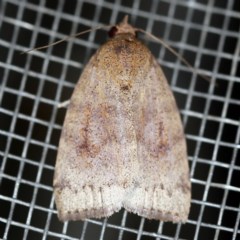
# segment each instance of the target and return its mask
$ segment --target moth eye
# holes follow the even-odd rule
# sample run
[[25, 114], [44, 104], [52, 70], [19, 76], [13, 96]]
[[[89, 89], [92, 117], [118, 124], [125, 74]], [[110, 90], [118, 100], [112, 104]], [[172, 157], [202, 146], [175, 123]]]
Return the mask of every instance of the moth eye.
[[117, 26], [116, 28], [115, 26], [111, 28], [108, 33], [109, 37], [112, 38], [115, 36], [118, 30], [117, 31]]

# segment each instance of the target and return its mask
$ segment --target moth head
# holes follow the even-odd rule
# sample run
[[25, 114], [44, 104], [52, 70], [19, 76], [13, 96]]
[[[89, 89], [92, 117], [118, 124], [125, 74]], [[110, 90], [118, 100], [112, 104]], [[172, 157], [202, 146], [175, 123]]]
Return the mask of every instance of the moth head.
[[119, 34], [127, 34], [125, 33], [132, 34], [135, 38], [136, 36], [136, 29], [128, 23], [128, 15], [126, 15], [121, 23], [112, 27], [109, 31], [108, 34], [110, 35], [108, 36], [112, 38]]

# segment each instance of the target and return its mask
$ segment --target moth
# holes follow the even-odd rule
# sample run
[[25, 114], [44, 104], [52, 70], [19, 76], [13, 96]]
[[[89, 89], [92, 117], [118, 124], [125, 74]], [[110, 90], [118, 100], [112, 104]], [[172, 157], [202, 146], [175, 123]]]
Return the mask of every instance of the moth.
[[187, 157], [186, 142], [179, 113], [175, 100], [161, 68], [147, 47], [136, 38], [136, 29], [130, 25], [126, 16], [121, 23], [112, 28], [111, 32], [112, 38], [99, 48], [86, 66], [75, 88], [68, 107], [60, 139], [54, 177], [54, 195], [59, 219], [63, 221], [70, 220], [83, 220], [87, 218], [100, 218], [109, 216], [123, 208], [144, 217], [163, 221], [186, 222], [188, 218], [191, 198], [191, 186], [189, 176], [189, 169]]

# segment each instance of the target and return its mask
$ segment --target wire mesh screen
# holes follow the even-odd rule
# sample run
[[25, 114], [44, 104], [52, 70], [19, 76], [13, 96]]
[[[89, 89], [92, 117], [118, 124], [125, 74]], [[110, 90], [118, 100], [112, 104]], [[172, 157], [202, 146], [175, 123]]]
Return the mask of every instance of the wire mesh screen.
[[[52, 1], [42, 0], [2, 0], [0, 4], [0, 162], [1, 169], [0, 176], [1, 183], [0, 192], [0, 235], [2, 239], [116, 239], [120, 240], [133, 239], [240, 239], [239, 223], [240, 219], [240, 129], [239, 125], [240, 115], [240, 68], [239, 59], [240, 40], [239, 36], [240, 18], [240, 5], [238, 1], [178, 0], [151, 0], [147, 1], [125, 0]], [[163, 47], [143, 36], [139, 36], [148, 46], [163, 68], [176, 99], [181, 115], [187, 140], [192, 190], [192, 196], [190, 216], [186, 224], [174, 224], [145, 219], [123, 210], [106, 219], [71, 222], [62, 223], [58, 220], [56, 208], [54, 203], [52, 183], [58, 143], [66, 110], [65, 108], [58, 108], [58, 104], [69, 99], [83, 69], [90, 57], [107, 38], [105, 30], [98, 30], [41, 51], [35, 51], [24, 55], [20, 52], [61, 39], [68, 35], [101, 25], [118, 23], [128, 13], [132, 25], [152, 33], [161, 38], [191, 63], [198, 72], [210, 77], [210, 82], [204, 80], [183, 64]]]

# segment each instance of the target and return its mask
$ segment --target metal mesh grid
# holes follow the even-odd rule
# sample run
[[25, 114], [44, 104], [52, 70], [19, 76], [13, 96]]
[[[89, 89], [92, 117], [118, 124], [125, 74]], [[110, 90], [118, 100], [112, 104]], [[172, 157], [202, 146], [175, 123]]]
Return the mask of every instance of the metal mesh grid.
[[[240, 239], [239, 223], [240, 219], [240, 154], [239, 150], [240, 130], [239, 124], [240, 116], [240, 74], [239, 57], [240, 41], [239, 37], [240, 15], [240, 5], [238, 1], [196, 0], [183, 1], [153, 0], [146, 1], [122, 0], [79, 1], [13, 0], [1, 0], [0, 7], [0, 142], [1, 183], [0, 192], [0, 235], [2, 239], [142, 239]], [[192, 198], [190, 218], [186, 224], [174, 224], [148, 220], [122, 210], [107, 219], [62, 223], [58, 221], [54, 204], [52, 183], [57, 147], [66, 109], [57, 109], [57, 103], [69, 99], [84, 65], [93, 53], [107, 38], [104, 31], [94, 31], [81, 37], [41, 51], [37, 51], [24, 55], [19, 53], [33, 47], [40, 46], [93, 26], [119, 22], [125, 14], [130, 14], [130, 22], [134, 25], [163, 38], [200, 71], [212, 77], [211, 83], [204, 81], [158, 44], [145, 40], [147, 44], [161, 64], [172, 88], [181, 112], [187, 138], [192, 186]]]

